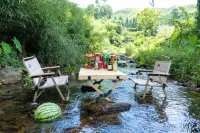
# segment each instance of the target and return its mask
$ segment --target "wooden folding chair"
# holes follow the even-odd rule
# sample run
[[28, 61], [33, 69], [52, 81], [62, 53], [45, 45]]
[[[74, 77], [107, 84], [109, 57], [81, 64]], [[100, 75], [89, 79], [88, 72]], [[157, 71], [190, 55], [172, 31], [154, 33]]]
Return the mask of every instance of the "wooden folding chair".
[[[37, 99], [44, 91], [47, 88], [55, 87], [57, 90], [60, 96], [63, 101], [67, 101], [69, 98], [69, 90], [67, 85], [68, 83], [68, 76], [66, 75], [61, 75], [60, 71], [58, 69], [61, 67], [59, 66], [48, 67], [42, 68], [41, 67], [36, 57], [34, 56], [31, 57], [23, 58], [23, 63], [28, 72], [30, 77], [32, 78], [34, 85], [35, 94], [33, 100], [34, 104], [35, 103]], [[59, 86], [63, 86], [66, 85], [68, 92], [67, 98], [65, 99], [61, 91], [60, 90]], [[54, 72], [52, 72], [53, 70], [57, 70], [59, 76]]]
[[[165, 89], [166, 86], [167, 76], [169, 76], [169, 71], [171, 64], [171, 59], [170, 57], [162, 56], [160, 57], [158, 57], [156, 61], [154, 66], [154, 70], [138, 70], [138, 72], [136, 72], [137, 76], [136, 75], [136, 79], [130, 78], [129, 79], [133, 81], [135, 84], [134, 88], [136, 89], [137, 85], [141, 86], [145, 86], [144, 94], [143, 95], [143, 99], [144, 99], [146, 95], [148, 85], [149, 86], [151, 86], [151, 91], [153, 88], [154, 87], [162, 87], [165, 97], [167, 97]], [[141, 72], [146, 72], [147, 76], [147, 79], [140, 79], [139, 76]], [[168, 60], [166, 61], [162, 61], [158, 60], [161, 58], [165, 58]]]

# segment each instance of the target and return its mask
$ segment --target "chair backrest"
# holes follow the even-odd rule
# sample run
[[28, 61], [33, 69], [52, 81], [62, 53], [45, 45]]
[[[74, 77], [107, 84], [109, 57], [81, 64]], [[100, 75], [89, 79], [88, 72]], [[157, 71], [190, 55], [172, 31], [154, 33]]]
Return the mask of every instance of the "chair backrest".
[[[23, 58], [23, 63], [25, 67], [30, 75], [41, 74], [43, 74], [44, 73], [36, 57], [34, 56], [31, 57]], [[33, 78], [34, 83], [36, 86], [38, 82], [38, 78]]]
[[[164, 57], [168, 59], [168, 61], [161, 61], [157, 58], [156, 62], [155, 63], [153, 73], [162, 73], [169, 74], [169, 72], [171, 64], [171, 58], [166, 57]], [[160, 83], [166, 83], [167, 79], [168, 78], [163, 76], [159, 77], [160, 76], [156, 77], [152, 77], [153, 80]]]

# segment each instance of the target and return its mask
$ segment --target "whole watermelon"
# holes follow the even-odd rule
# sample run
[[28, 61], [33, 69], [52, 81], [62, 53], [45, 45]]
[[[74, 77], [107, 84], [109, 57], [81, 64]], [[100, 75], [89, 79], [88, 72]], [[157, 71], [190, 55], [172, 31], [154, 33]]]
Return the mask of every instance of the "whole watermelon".
[[35, 113], [35, 120], [39, 122], [45, 122], [43, 123], [51, 122], [57, 120], [62, 117], [62, 113], [61, 109], [57, 104], [48, 102], [48, 103], [41, 104], [36, 110]]

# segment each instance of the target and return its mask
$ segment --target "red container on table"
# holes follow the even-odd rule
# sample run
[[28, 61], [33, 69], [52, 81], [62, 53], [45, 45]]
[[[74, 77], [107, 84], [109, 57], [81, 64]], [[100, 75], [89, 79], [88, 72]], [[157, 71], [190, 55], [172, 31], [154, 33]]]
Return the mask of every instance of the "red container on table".
[[100, 61], [98, 63], [98, 69], [103, 69], [103, 63], [104, 62]]
[[100, 55], [100, 61], [103, 61], [103, 57], [104, 56]]
[[107, 62], [103, 62], [103, 68], [106, 69], [107, 69]]
[[98, 61], [96, 62], [101, 61], [101, 54], [99, 53], [95, 53], [95, 60]]

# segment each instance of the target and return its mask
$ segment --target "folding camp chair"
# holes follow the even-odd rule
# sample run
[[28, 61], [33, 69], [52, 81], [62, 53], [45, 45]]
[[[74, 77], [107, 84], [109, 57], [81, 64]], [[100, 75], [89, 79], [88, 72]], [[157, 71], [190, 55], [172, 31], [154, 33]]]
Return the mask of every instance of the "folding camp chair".
[[[50, 67], [41, 68], [41, 67], [36, 57], [34, 56], [31, 57], [23, 58], [23, 63], [29, 74], [29, 76], [33, 79], [35, 94], [33, 100], [34, 104], [35, 103], [37, 99], [45, 90], [47, 88], [55, 87], [57, 90], [60, 96], [63, 101], [67, 101], [69, 97], [69, 90], [67, 85], [68, 83], [68, 75], [62, 76], [59, 70], [60, 66], [56, 66]], [[68, 92], [67, 99], [65, 99], [61, 91], [60, 90], [59, 86], [64, 86], [62, 85], [66, 85]], [[51, 71], [56, 70], [57, 70], [59, 76], [54, 72]]]
[[[166, 93], [165, 88], [166, 86], [167, 76], [169, 76], [169, 71], [171, 63], [171, 59], [170, 57], [162, 56], [160, 56], [167, 59], [169, 61], [159, 61], [160, 57], [158, 57], [156, 61], [154, 66], [154, 70], [138, 70], [138, 72], [136, 72], [137, 76], [136, 79], [130, 78], [128, 79], [131, 79], [135, 84], [134, 88], [136, 89], [137, 85], [144, 86], [145, 86], [144, 94], [143, 95], [143, 99], [144, 99], [146, 95], [148, 85], [149, 86], [151, 86], [151, 91], [153, 88], [154, 87], [162, 87], [165, 97], [166, 97]], [[141, 72], [146, 72], [147, 76], [147, 79], [139, 79], [139, 76]]]

